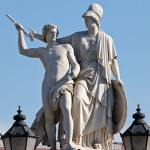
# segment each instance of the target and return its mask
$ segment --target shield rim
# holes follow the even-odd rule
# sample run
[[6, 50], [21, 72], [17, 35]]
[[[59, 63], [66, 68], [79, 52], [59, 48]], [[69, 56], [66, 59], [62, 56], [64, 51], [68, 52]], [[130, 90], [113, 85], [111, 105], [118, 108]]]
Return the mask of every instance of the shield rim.
[[[123, 127], [125, 123], [127, 116], [127, 97], [125, 92], [124, 87], [122, 87], [119, 85], [118, 84], [116, 80], [111, 80], [113, 91], [114, 93], [114, 88], [116, 92], [117, 90], [117, 94], [119, 94], [122, 106], [123, 109], [122, 112], [121, 118], [119, 118], [119, 121], [116, 125], [114, 122], [114, 116], [113, 116], [112, 120], [113, 118], [113, 123], [114, 125], [113, 130], [113, 134], [115, 134], [119, 132]], [[114, 97], [114, 101], [116, 100]], [[119, 106], [118, 110], [120, 108]], [[114, 105], [113, 108], [115, 107]], [[114, 115], [114, 112], [113, 113]]]

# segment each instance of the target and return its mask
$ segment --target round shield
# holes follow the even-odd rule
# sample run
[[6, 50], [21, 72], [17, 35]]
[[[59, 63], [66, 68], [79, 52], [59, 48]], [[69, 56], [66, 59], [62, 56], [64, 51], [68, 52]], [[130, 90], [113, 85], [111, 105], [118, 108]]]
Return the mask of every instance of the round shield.
[[114, 123], [113, 132], [114, 134], [119, 132], [123, 127], [125, 123], [127, 115], [127, 97], [123, 87], [119, 85], [116, 81], [117, 80], [112, 80], [112, 85], [114, 97], [113, 112], [113, 125]]

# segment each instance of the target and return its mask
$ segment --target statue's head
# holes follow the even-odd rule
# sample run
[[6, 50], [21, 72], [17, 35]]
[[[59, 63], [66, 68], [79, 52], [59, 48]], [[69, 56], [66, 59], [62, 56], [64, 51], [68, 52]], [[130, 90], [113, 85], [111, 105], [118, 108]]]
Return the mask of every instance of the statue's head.
[[93, 3], [95, 4], [91, 4], [88, 9], [83, 15], [82, 17], [84, 18], [87, 17], [92, 17], [96, 24], [97, 24], [97, 25], [99, 29], [99, 22], [103, 15], [103, 9], [99, 4]]
[[46, 37], [49, 32], [53, 30], [56, 30], [57, 34], [56, 36], [58, 36], [59, 33], [58, 28], [56, 25], [52, 24], [48, 24], [44, 25], [44, 27], [42, 29], [42, 37], [43, 41], [47, 42], [47, 41]]

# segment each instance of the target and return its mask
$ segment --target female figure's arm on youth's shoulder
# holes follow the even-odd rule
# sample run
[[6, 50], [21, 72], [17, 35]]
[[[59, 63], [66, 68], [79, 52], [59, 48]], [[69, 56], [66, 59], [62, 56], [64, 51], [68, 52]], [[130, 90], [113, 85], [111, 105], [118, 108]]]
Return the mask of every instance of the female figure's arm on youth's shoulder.
[[[72, 39], [72, 35], [64, 37], [60, 38], [57, 38], [57, 42], [61, 44], [71, 44]], [[43, 36], [37, 33], [33, 30], [31, 28], [31, 32], [33, 36], [33, 37], [46, 43], [48, 43], [41, 37]]]
[[31, 33], [33, 37], [46, 43], [47, 43], [44, 39], [43, 41], [42, 35], [41, 35], [37, 33], [32, 29], [30, 29], [31, 31]]
[[57, 42], [63, 44], [71, 44], [72, 39], [72, 35], [71, 35], [69, 36], [68, 36], [60, 38], [57, 39]]

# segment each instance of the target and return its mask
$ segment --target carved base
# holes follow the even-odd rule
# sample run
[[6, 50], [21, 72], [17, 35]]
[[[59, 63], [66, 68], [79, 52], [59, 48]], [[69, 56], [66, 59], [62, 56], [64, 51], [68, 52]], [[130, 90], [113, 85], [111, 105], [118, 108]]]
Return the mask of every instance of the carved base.
[[68, 149], [66, 148], [66, 144], [64, 143], [61, 148], [61, 150], [113, 150], [109, 147], [105, 148], [102, 148], [101, 144], [97, 144], [99, 143], [92, 145], [95, 147], [90, 146], [92, 147], [84, 147], [80, 145], [76, 145], [74, 142], [74, 149]]

